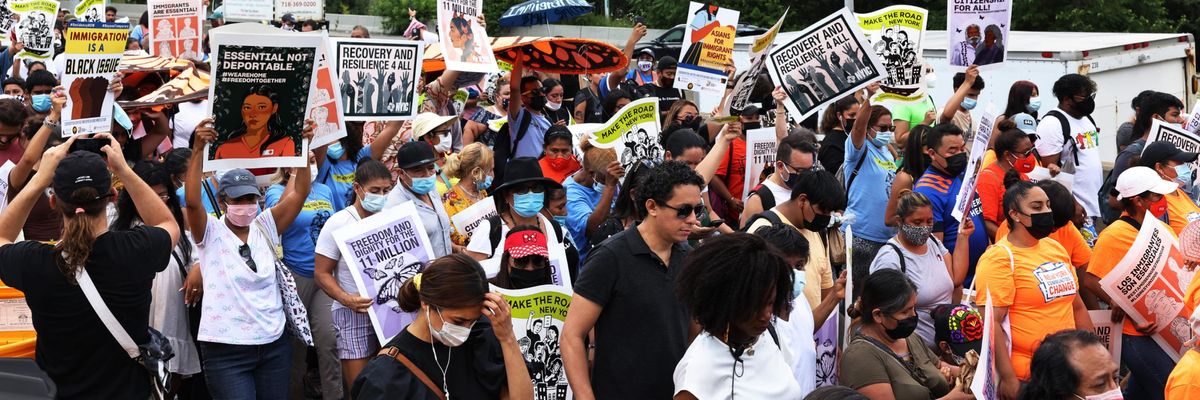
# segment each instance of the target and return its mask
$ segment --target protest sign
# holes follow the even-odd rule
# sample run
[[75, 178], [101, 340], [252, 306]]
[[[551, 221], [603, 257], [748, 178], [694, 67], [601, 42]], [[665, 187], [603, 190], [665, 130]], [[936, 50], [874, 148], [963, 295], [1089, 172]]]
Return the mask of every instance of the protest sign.
[[1189, 349], [1184, 344], [1191, 336], [1188, 319], [1193, 310], [1184, 303], [1186, 282], [1191, 277], [1185, 274], [1184, 259], [1171, 229], [1156, 218], [1145, 218], [1135, 240], [1125, 255], [1100, 282], [1102, 289], [1113, 299], [1113, 305], [1125, 311], [1126, 315], [1136, 323], [1144, 325], [1153, 322], [1157, 324], [1157, 331], [1151, 338], [1177, 363], [1182, 353]]
[[804, 29], [791, 41], [775, 47], [769, 54], [768, 71], [775, 85], [783, 87], [789, 99], [785, 104], [792, 117], [803, 120], [823, 106], [858, 90], [883, 77], [885, 73], [880, 59], [871, 49], [859, 30], [857, 23], [849, 11], [843, 9]]
[[573, 398], [566, 377], [562, 361], [559, 342], [572, 297], [572, 292], [556, 285], [543, 285], [519, 290], [503, 289], [492, 285], [491, 290], [500, 293], [509, 304], [512, 317], [512, 326], [520, 348], [530, 372], [536, 399], [553, 399], [564, 400]]
[[[561, 229], [551, 229], [545, 233], [547, 241], [547, 251], [549, 256], [550, 272], [552, 284], [571, 289], [572, 285], [571, 273], [567, 260], [566, 248], [560, 240], [565, 240], [565, 231]], [[509, 267], [502, 264], [505, 243], [508, 237], [509, 227], [502, 224], [499, 228], [499, 236], [493, 244], [492, 257], [481, 261], [481, 265], [489, 278], [495, 277], [502, 268]], [[478, 232], [483, 235], [490, 235], [490, 231], [496, 228], [489, 224], [486, 231], [478, 229], [486, 218], [474, 222], [475, 226], [471, 228], [473, 232]], [[552, 222], [543, 216], [538, 216], [541, 226], [550, 227]], [[561, 233], [563, 238], [558, 237]]]
[[123, 54], [129, 32], [129, 23], [70, 22], [67, 31], [68, 38], [65, 49], [65, 69], [62, 73], [62, 86], [66, 89], [67, 101], [62, 110], [61, 130], [63, 136], [104, 132], [110, 132], [114, 98], [113, 93], [108, 90], [110, 82], [117, 72], [119, 62]]
[[273, 16], [274, 0], [226, 0], [221, 4], [224, 9], [224, 19], [228, 21], [262, 21], [271, 20]]
[[73, 14], [78, 22], [105, 22], [105, 0], [82, 0], [75, 4], [72, 9]]
[[333, 72], [328, 38], [326, 33], [322, 30], [322, 40], [318, 55], [316, 84], [313, 86], [312, 101], [306, 118], [313, 120], [316, 125], [310, 147], [315, 148], [330, 143], [347, 135], [343, 113], [344, 108], [341, 96], [337, 95], [341, 83], [336, 73]]
[[970, 393], [975, 395], [976, 399], [993, 400], [998, 398], [998, 376], [995, 363], [995, 331], [996, 327], [994, 309], [991, 292], [987, 289], [986, 294], [985, 309], [983, 314], [984, 318], [983, 341], [981, 345], [981, 352], [970, 388]]
[[1183, 126], [1184, 130], [1188, 131], [1195, 135], [1200, 135], [1200, 101], [1197, 101], [1195, 105], [1189, 118], [1184, 122]]
[[335, 39], [333, 46], [334, 73], [340, 77], [342, 103], [346, 121], [380, 120], [384, 121], [413, 119], [418, 112], [417, 100], [419, 94], [417, 88], [420, 78], [424, 45], [419, 42], [403, 40], [368, 39]]
[[[766, 166], [771, 165], [775, 162], [777, 144], [775, 132], [775, 127], [750, 130], [746, 132], [746, 164], [742, 201], [744, 203], [752, 191], [765, 177], [761, 176]], [[789, 161], [784, 159], [785, 164]]]
[[207, 146], [204, 171], [229, 168], [307, 167], [307, 141], [302, 140], [305, 114], [310, 107], [311, 84], [315, 81], [317, 52], [322, 40], [321, 33], [285, 32], [269, 26], [254, 24], [233, 24], [214, 29], [210, 32], [210, 42], [214, 48], [212, 82], [209, 93], [209, 108], [217, 134], [215, 142]]
[[987, 150], [989, 141], [992, 134], [992, 127], [995, 117], [995, 109], [990, 105], [981, 114], [977, 129], [970, 152], [969, 159], [964, 174], [964, 180], [960, 186], [952, 212], [952, 216], [962, 223], [968, 207], [971, 203], [982, 167], [982, 161]]
[[673, 87], [717, 96], [723, 95], [728, 79], [726, 68], [732, 64], [732, 54], [739, 15], [739, 11], [708, 4], [690, 2], [687, 15], [690, 20], [686, 26], [678, 63], [678, 67]]
[[1111, 316], [1112, 310], [1089, 310], [1088, 312], [1094, 327], [1092, 332], [1100, 337], [1114, 360], [1121, 360], [1122, 338], [1123, 323], [1119, 322], [1111, 322]]
[[603, 127], [592, 133], [588, 140], [597, 148], [613, 148], [618, 156], [618, 160], [626, 172], [630, 171], [635, 163], [644, 160], [662, 161], [664, 154], [663, 149], [659, 141], [660, 124], [657, 98], [644, 98], [629, 103], [606, 122]]
[[875, 53], [879, 56], [887, 73], [887, 77], [882, 82], [877, 100], [893, 99], [908, 102], [919, 101], [925, 96], [923, 79], [922, 50], [922, 43], [929, 11], [919, 7], [907, 5], [898, 5], [881, 9], [872, 13], [856, 14], [858, 24]]
[[324, 0], [275, 0], [274, 5], [274, 10], [275, 20], [281, 20], [284, 14], [291, 14], [298, 21], [311, 20], [318, 21], [324, 19]]
[[415, 206], [412, 202], [407, 202], [383, 211], [337, 230], [333, 234], [343, 258], [349, 267], [359, 293], [363, 296], [372, 300], [368, 313], [379, 343], [386, 343], [416, 318], [416, 314], [402, 311], [398, 302], [400, 290], [404, 283], [423, 270], [433, 257], [430, 243]]
[[499, 72], [489, 39], [484, 28], [479, 25], [478, 18], [483, 12], [484, 5], [483, 0], [437, 0], [438, 31], [442, 50], [447, 70], [490, 73]]
[[[1153, 119], [1146, 143], [1152, 143], [1156, 141], [1167, 141], [1172, 143], [1180, 150], [1184, 152], [1200, 152], [1200, 132], [1200, 127], [1196, 127], [1196, 131], [1181, 128], [1177, 126], [1158, 119]], [[1192, 161], [1193, 169], [1200, 168], [1200, 160]], [[1145, 147], [1143, 147], [1143, 152], [1145, 151]]]
[[472, 237], [476, 227], [484, 220], [490, 217], [498, 215], [494, 197], [489, 196], [462, 210], [451, 216], [451, 223], [459, 234], [463, 237], [468, 238]]
[[17, 14], [10, 9], [10, 0], [0, 0], [0, 36], [0, 44], [7, 46], [12, 42], [9, 34], [11, 30], [15, 28], [16, 22], [12, 17]]
[[947, 35], [949, 42], [947, 49], [949, 63], [952, 68], [960, 71], [973, 64], [986, 68], [1000, 65], [1006, 60], [1012, 13], [1012, 0], [950, 0], [946, 3], [948, 8], [947, 21]]
[[745, 108], [753, 91], [756, 81], [766, 68], [766, 53], [772, 48], [776, 37], [787, 14], [787, 8], [779, 19], [768, 31], [757, 37], [751, 45], [750, 52], [751, 67], [739, 75], [729, 96], [729, 100], [724, 104], [722, 115], [735, 115]]
[[816, 387], [836, 386], [839, 384], [838, 367], [841, 351], [845, 348], [838, 345], [843, 341], [839, 330], [841, 315], [833, 312], [814, 334], [814, 339], [816, 346]]
[[56, 20], [60, 2], [53, 0], [9, 0], [8, 5], [9, 9], [19, 15], [20, 20], [16, 25], [18, 41], [22, 42], [24, 46], [21, 51], [14, 56], [24, 60], [35, 60], [48, 61], [54, 57], [54, 42], [55, 34], [52, 29]]
[[204, 8], [200, 0], [149, 0], [148, 5], [150, 20], [149, 46], [148, 53], [163, 57], [173, 57], [191, 60], [200, 60], [203, 56], [201, 46]]

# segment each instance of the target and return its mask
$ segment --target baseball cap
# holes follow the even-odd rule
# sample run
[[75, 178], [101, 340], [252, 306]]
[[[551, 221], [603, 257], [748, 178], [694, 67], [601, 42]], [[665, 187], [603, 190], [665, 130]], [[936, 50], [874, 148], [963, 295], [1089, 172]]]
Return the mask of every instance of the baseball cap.
[[658, 60], [657, 65], [657, 70], [662, 71], [668, 69], [677, 69], [678, 65], [678, 61], [673, 57], [669, 56], [665, 56]]
[[757, 103], [751, 103], [753, 104], [748, 104], [741, 109], [738, 115], [745, 117], [750, 117], [761, 113], [761, 109]]
[[224, 11], [223, 5], [216, 8], [208, 15], [207, 19], [214, 20], [218, 20], [223, 19], [223, 9]]
[[1114, 188], [1118, 191], [1118, 200], [1129, 198], [1139, 195], [1148, 191], [1165, 195], [1173, 192], [1178, 188], [1178, 184], [1164, 180], [1159, 175], [1156, 171], [1144, 166], [1138, 166], [1129, 168], [1122, 172], [1118, 178]]
[[219, 193], [229, 198], [238, 198], [249, 195], [261, 196], [255, 177], [252, 173], [245, 169], [237, 168], [228, 171], [221, 175], [218, 183], [219, 189]]
[[441, 126], [449, 123], [454, 120], [457, 116], [439, 116], [438, 114], [431, 112], [424, 112], [417, 115], [412, 124], [413, 134], [413, 138], [420, 138], [437, 128]]
[[[105, 197], [111, 194], [112, 184], [112, 177], [104, 158], [93, 152], [79, 150], [71, 153], [62, 159], [56, 168], [52, 181], [53, 190], [59, 198], [73, 202], [88, 203]], [[77, 190], [90, 187], [97, 191], [98, 196], [92, 199], [76, 199], [72, 195]]]
[[433, 147], [425, 141], [414, 141], [405, 143], [397, 152], [396, 157], [399, 167], [403, 169], [413, 168], [419, 166], [433, 163], [436, 159]]
[[281, 17], [281, 21], [292, 23], [296, 23], [296, 19], [292, 13], [286, 13]]
[[1020, 130], [1029, 135], [1037, 135], [1037, 122], [1035, 118], [1029, 114], [1025, 113], [1020, 113], [1013, 116], [1012, 120]]
[[935, 307], [931, 314], [935, 330], [935, 343], [947, 342], [953, 352], [962, 358], [970, 350], [980, 351], [983, 337], [983, 330], [984, 324], [981, 314], [969, 306], [958, 304], [942, 304]]
[[648, 55], [653, 58], [655, 55], [653, 50], [648, 48], [646, 48], [639, 51], [635, 54], [634, 59], [638, 58], [642, 55]]
[[508, 234], [505, 243], [505, 250], [512, 258], [517, 259], [526, 257], [532, 255], [536, 255], [548, 258], [547, 240], [545, 235], [541, 231], [530, 229], [529, 230], [515, 231]]
[[1198, 153], [1192, 152], [1184, 152], [1178, 149], [1174, 143], [1162, 140], [1148, 143], [1143, 151], [1141, 157], [1140, 165], [1151, 168], [1157, 164], [1168, 160], [1182, 162], [1182, 163], [1193, 162], [1197, 160]]

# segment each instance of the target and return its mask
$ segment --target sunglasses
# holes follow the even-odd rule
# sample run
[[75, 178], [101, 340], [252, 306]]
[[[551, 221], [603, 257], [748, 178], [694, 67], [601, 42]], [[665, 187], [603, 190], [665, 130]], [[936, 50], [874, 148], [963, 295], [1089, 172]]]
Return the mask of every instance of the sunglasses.
[[694, 205], [690, 204], [686, 204], [678, 207], [671, 206], [665, 203], [660, 206], [676, 211], [676, 217], [680, 219], [685, 219], [692, 215], [700, 219], [707, 211], [706, 205], [698, 204]]
[[544, 193], [545, 189], [542, 185], [528, 185], [526, 186], [513, 188], [511, 193], [518, 194], [539, 193]]
[[515, 264], [519, 266], [525, 266], [532, 265], [536, 267], [546, 265], [548, 258], [538, 255], [530, 255], [523, 257], [514, 259]]
[[884, 125], [880, 126], [877, 126], [876, 129], [878, 131], [883, 131], [894, 132], [895, 130], [895, 125]]
[[239, 247], [238, 251], [241, 257], [247, 265], [252, 271], [257, 272], [257, 267], [255, 262], [252, 257], [251, 250], [248, 244], [244, 244]]

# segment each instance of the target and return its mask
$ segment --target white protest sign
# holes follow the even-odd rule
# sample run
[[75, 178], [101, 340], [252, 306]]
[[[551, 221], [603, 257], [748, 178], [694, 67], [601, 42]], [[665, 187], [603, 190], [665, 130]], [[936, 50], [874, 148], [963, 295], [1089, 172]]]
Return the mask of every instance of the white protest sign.
[[530, 376], [538, 399], [550, 399], [565, 400], [573, 398], [565, 373], [562, 361], [559, 340], [572, 297], [572, 291], [557, 285], [543, 285], [517, 290], [500, 288], [493, 285], [491, 290], [500, 293], [510, 305], [512, 319], [512, 327], [521, 351], [530, 369]]
[[618, 156], [618, 160], [626, 172], [631, 171], [635, 163], [645, 160], [661, 161], [665, 155], [659, 140], [659, 136], [661, 125], [659, 121], [658, 99], [652, 97], [637, 100], [629, 103], [606, 122], [603, 127], [593, 132], [588, 140], [597, 148], [611, 148], [615, 150]]
[[1190, 274], [1186, 273], [1183, 256], [1170, 228], [1155, 218], [1145, 218], [1134, 242], [1125, 255], [1100, 282], [1102, 289], [1112, 298], [1114, 305], [1125, 311], [1127, 317], [1142, 325], [1152, 322], [1157, 323], [1157, 331], [1152, 337], [1165, 353], [1177, 362], [1182, 354], [1189, 349], [1183, 344], [1192, 336], [1188, 320], [1193, 310], [1184, 303], [1186, 285], [1182, 282], [1190, 279]]
[[379, 343], [386, 343], [415, 319], [416, 314], [402, 311], [398, 302], [400, 290], [404, 283], [423, 270], [433, 257], [430, 243], [415, 206], [412, 202], [406, 202], [337, 230], [333, 234], [343, 258], [349, 267], [359, 293], [372, 300], [368, 313]]
[[221, 4], [224, 8], [224, 18], [228, 21], [264, 21], [271, 20], [273, 16], [274, 0], [226, 0]]
[[106, 22], [105, 15], [105, 0], [82, 0], [74, 5], [72, 11], [75, 16], [77, 21], [82, 22]]
[[[753, 189], [761, 182], [761, 176], [765, 168], [775, 162], [777, 143], [774, 127], [749, 130], [746, 134], [745, 168], [742, 202], [744, 203]], [[783, 160], [786, 165], [790, 160]], [[779, 198], [778, 202], [785, 201]]]
[[191, 60], [201, 60], [203, 51], [202, 46], [202, 32], [204, 21], [204, 6], [200, 0], [149, 0], [147, 5], [150, 19], [149, 46], [148, 53], [163, 57], [176, 57]]
[[490, 217], [498, 215], [494, 197], [489, 196], [462, 210], [451, 216], [451, 223], [459, 234], [463, 237], [468, 238], [472, 237], [476, 227], [484, 220]]
[[841, 336], [842, 314], [832, 312], [827, 319], [822, 323], [813, 336], [816, 346], [816, 387], [837, 386], [839, 382], [839, 366], [841, 353], [844, 348], [843, 341], [848, 340]]
[[960, 222], [964, 221], [964, 216], [975, 194], [975, 190], [982, 167], [982, 161], [987, 150], [989, 141], [992, 134], [992, 127], [995, 116], [994, 108], [990, 103], [985, 111], [981, 113], [976, 134], [975, 134], [967, 166], [965, 170], [964, 181], [960, 186], [952, 212], [952, 216]]
[[1120, 360], [1122, 348], [1122, 334], [1123, 324], [1120, 322], [1112, 322], [1111, 319], [1112, 310], [1089, 310], [1088, 312], [1094, 327], [1092, 332], [1103, 340], [1113, 360]]
[[961, 71], [972, 65], [979, 65], [983, 70], [1002, 65], [1006, 58], [1009, 40], [1012, 15], [1012, 0], [948, 0], [947, 35], [948, 40], [947, 55], [951, 68]]
[[484, 0], [437, 0], [437, 20], [439, 37], [447, 70], [470, 72], [494, 73], [499, 71], [489, 38], [484, 27], [478, 23], [478, 18], [484, 11]]
[[872, 43], [872, 49], [882, 60], [888, 76], [881, 82], [880, 93], [872, 102], [892, 99], [908, 102], [921, 101], [925, 96], [925, 89], [922, 59], [922, 43], [928, 17], [928, 9], [907, 5], [897, 5], [884, 8], [870, 13], [856, 14], [859, 25], [867, 39]]
[[720, 7], [715, 5], [690, 2], [687, 15], [690, 20], [686, 26], [678, 63], [678, 68], [673, 88], [699, 92], [703, 95], [723, 96], [728, 78], [725, 68], [733, 63], [732, 56], [737, 25], [740, 13], [736, 10]]
[[1195, 105], [1189, 118], [1184, 122], [1183, 126], [1184, 130], [1188, 131], [1195, 135], [1200, 135], [1200, 101], [1197, 101]]
[[323, 40], [319, 49], [317, 67], [317, 79], [310, 95], [312, 99], [307, 118], [313, 120], [316, 125], [313, 137], [310, 142], [310, 147], [315, 148], [335, 141], [347, 135], [343, 113], [344, 108], [339, 91], [342, 84], [332, 67], [329, 41], [326, 32], [322, 31]]
[[9, 0], [7, 4], [10, 10], [19, 15], [20, 19], [16, 24], [17, 38], [24, 46], [14, 57], [24, 60], [36, 60], [47, 61], [52, 59], [54, 55], [54, 43], [55, 35], [52, 29], [56, 20], [60, 2], [53, 0]]
[[333, 73], [339, 76], [341, 87], [338, 93], [344, 107], [343, 113], [346, 121], [384, 121], [414, 119], [418, 112], [419, 83], [422, 66], [424, 44], [415, 41], [399, 40], [338, 38], [333, 41], [332, 50]]
[[990, 290], [986, 290], [986, 295], [984, 319], [983, 342], [981, 346], [981, 353], [977, 364], [975, 374], [970, 389], [977, 399], [992, 400], [998, 398], [998, 377], [995, 364], [995, 317]]
[[[1200, 126], [1196, 126], [1196, 130], [1190, 131], [1185, 128], [1183, 129], [1173, 124], [1167, 123], [1158, 119], [1154, 119], [1147, 138], [1147, 144], [1157, 141], [1167, 141], [1172, 143], [1180, 150], [1184, 152], [1200, 152], [1200, 132]], [[1200, 168], [1200, 159], [1192, 163], [1194, 168]], [[1143, 152], [1147, 146], [1143, 146]]]
[[314, 20], [324, 20], [324, 0], [275, 0], [274, 11], [276, 20], [281, 20], [284, 14], [292, 14], [297, 21]]
[[757, 37], [751, 45], [750, 51], [751, 67], [737, 77], [733, 89], [724, 105], [721, 115], [733, 115], [732, 110], [740, 111], [745, 108], [753, 91], [753, 87], [759, 76], [766, 68], [767, 59], [765, 55], [773, 46], [776, 37], [787, 14], [789, 7], [772, 27], [768, 31]]

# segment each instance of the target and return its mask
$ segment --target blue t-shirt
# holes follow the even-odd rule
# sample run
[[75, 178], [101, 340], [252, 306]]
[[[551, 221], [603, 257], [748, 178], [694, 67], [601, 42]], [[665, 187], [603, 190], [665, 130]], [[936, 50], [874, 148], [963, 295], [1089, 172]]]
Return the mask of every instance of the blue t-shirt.
[[[292, 223], [282, 234], [283, 262], [297, 274], [307, 278], [313, 278], [314, 264], [315, 244], [325, 223], [333, 213], [333, 198], [330, 188], [320, 183], [313, 183], [309, 194], [301, 211]], [[279, 202], [284, 190], [284, 185], [276, 184], [268, 188], [265, 195], [265, 203], [268, 208], [275, 206]]]
[[[216, 217], [219, 209], [216, 203], [218, 194], [210, 178], [203, 178], [202, 183], [201, 200], [207, 213]], [[181, 187], [176, 190], [176, 193], [181, 207], [186, 207], [185, 192], [185, 188]]]
[[982, 216], [982, 202], [976, 193], [969, 209], [969, 215], [975, 227], [973, 234], [968, 238], [969, 242], [969, 270], [963, 283], [964, 287], [969, 287], [974, 278], [975, 268], [979, 259], [990, 245], [991, 242], [987, 235]]
[[887, 226], [883, 218], [897, 167], [893, 157], [886, 147], [876, 147], [868, 137], [859, 148], [854, 147], [852, 137], [847, 137], [845, 144], [845, 154], [843, 167], [846, 184], [850, 181], [854, 167], [862, 157], [866, 157], [862, 164], [852, 185], [848, 189], [848, 201], [847, 212], [855, 214], [856, 218], [852, 226], [854, 236], [878, 243], [884, 243], [895, 235], [895, 230]]
[[914, 184], [914, 191], [927, 197], [931, 202], [934, 221], [934, 232], [943, 232], [943, 243], [948, 250], [953, 251], [957, 238], [959, 221], [951, 215], [963, 180], [961, 176], [951, 177], [931, 166], [924, 173]]
[[588, 239], [586, 233], [587, 220], [589, 219], [600, 199], [602, 193], [596, 191], [590, 186], [583, 186], [574, 181], [573, 176], [569, 176], [564, 180], [563, 185], [566, 192], [566, 204], [567, 220], [566, 227], [576, 247], [579, 251], [581, 262], [587, 256], [585, 251], [588, 247]]
[[327, 186], [331, 191], [332, 195], [334, 212], [339, 211], [354, 203], [351, 199], [353, 195], [353, 185], [358, 161], [371, 156], [371, 150], [370, 146], [364, 146], [353, 159], [335, 160], [327, 158], [318, 171], [315, 182]]
[[513, 157], [528, 157], [539, 158], [542, 154], [545, 134], [551, 124], [547, 118], [543, 115], [533, 115], [525, 134], [520, 143], [516, 143], [517, 138], [520, 125], [520, 121], [524, 114], [528, 112], [525, 108], [521, 108], [516, 117], [508, 119], [511, 138], [512, 140]]

